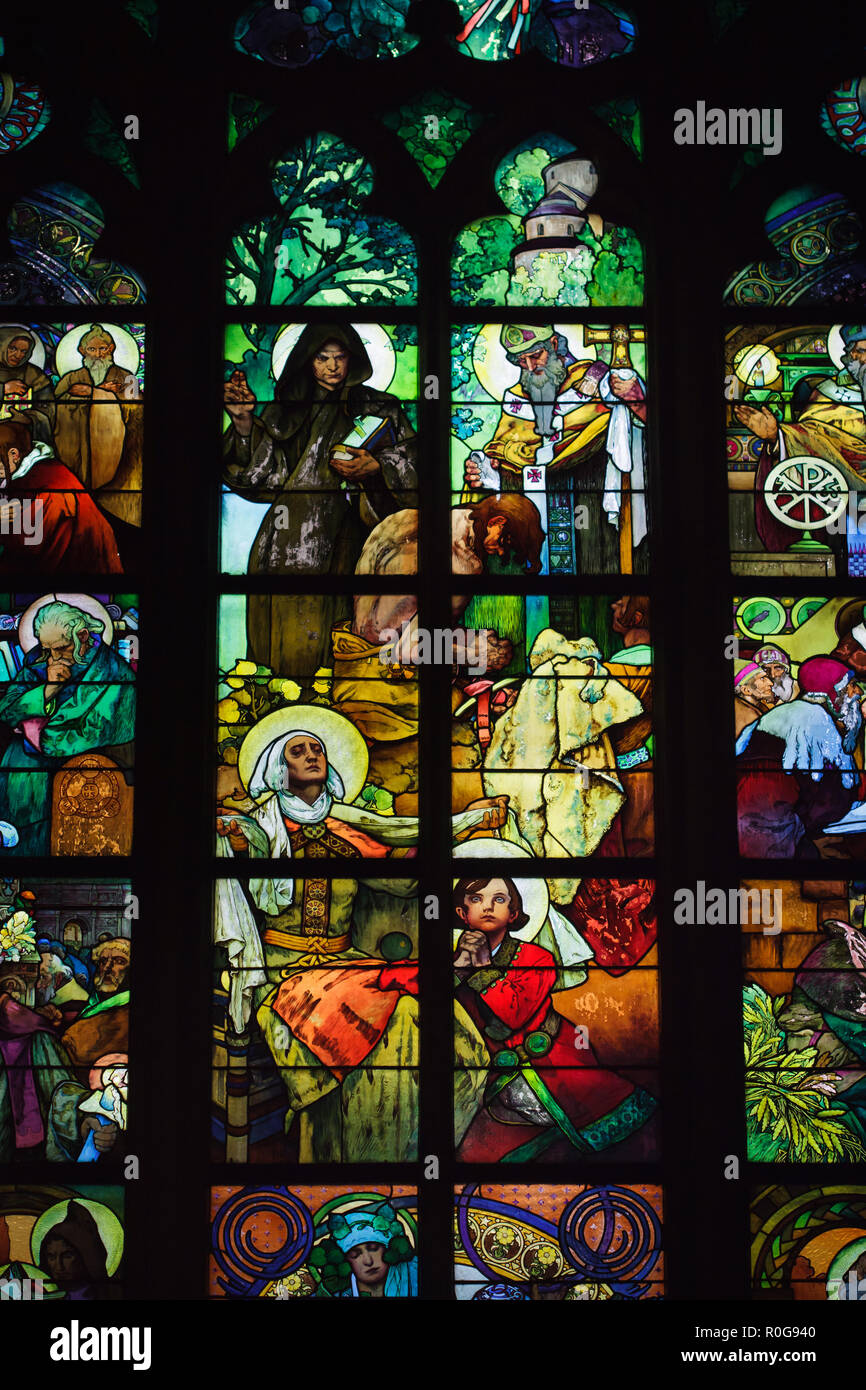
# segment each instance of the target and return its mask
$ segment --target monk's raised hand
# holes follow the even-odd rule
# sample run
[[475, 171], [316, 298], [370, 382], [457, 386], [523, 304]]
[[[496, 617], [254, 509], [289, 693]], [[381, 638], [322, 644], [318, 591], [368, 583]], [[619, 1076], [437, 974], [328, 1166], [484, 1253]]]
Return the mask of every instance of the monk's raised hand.
[[243, 417], [251, 414], [257, 402], [256, 398], [249, 386], [244, 372], [236, 370], [224, 385], [224, 405], [230, 415]]

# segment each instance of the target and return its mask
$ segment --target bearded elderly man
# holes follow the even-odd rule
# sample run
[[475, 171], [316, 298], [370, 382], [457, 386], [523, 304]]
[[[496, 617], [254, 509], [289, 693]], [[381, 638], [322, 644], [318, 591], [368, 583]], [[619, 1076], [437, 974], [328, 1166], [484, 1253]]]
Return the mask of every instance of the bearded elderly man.
[[[626, 358], [627, 330], [617, 328], [612, 365], [591, 358], [575, 359], [564, 336], [548, 325], [505, 324], [499, 338], [509, 363], [520, 368], [519, 381], [504, 392], [501, 417], [491, 441], [466, 459], [463, 502], [477, 501], [485, 491], [524, 491], [531, 495], [546, 523], [546, 491], [572, 490], [589, 515], [576, 532], [577, 568], [583, 572], [600, 573], [643, 567], [641, 545], [646, 535], [645, 484], [643, 433], [646, 417], [645, 386]], [[631, 532], [628, 540], [629, 566], [622, 567], [619, 530], [627, 522]], [[625, 486], [631, 493], [627, 516], [622, 501]]]
[[76, 345], [83, 365], [59, 378], [56, 389], [57, 407], [55, 437], [56, 454], [94, 495], [100, 506], [125, 522], [140, 526], [142, 471], [141, 446], [141, 409], [138, 384], [134, 375], [114, 361], [116, 341], [102, 325], [95, 324], [85, 331]]
[[0, 816], [17, 830], [17, 843], [5, 845], [7, 854], [50, 854], [51, 795], [53, 775], [71, 756], [98, 749], [123, 767], [131, 767], [135, 716], [135, 672], [102, 638], [104, 626], [101, 620], [66, 602], [53, 599], [38, 609], [32, 622], [36, 645], [26, 654], [22, 668], [0, 694], [0, 724], [12, 732], [0, 762]]
[[64, 1031], [61, 1039], [73, 1063], [82, 1070], [82, 1078], [87, 1080], [87, 1072], [102, 1055], [128, 1052], [129, 979], [131, 959], [131, 941], [124, 937], [112, 937], [96, 946], [93, 951], [94, 975], [93, 988], [74, 1020]]
[[776, 519], [767, 508], [763, 489], [768, 473], [782, 459], [805, 455], [823, 459], [841, 469], [853, 488], [866, 488], [866, 324], [842, 326], [840, 332], [845, 347], [840, 373], [816, 383], [805, 407], [795, 423], [780, 423], [768, 406], [736, 405], [732, 409], [737, 421], [763, 442], [756, 471], [729, 472], [729, 486], [736, 492], [754, 488], [756, 529], [763, 545], [772, 553], [787, 550], [799, 534]]
[[[52, 1094], [49, 1118], [49, 1150], [54, 1156], [71, 1161], [78, 1159], [84, 1141], [92, 1130], [96, 1155], [111, 1151], [119, 1134], [118, 1124], [104, 1115], [101, 1120], [94, 1112], [81, 1110], [81, 1105], [92, 1093], [91, 1071], [104, 1059], [124, 1066], [128, 1055], [131, 943], [126, 937], [113, 937], [99, 943], [92, 952], [95, 971], [92, 991], [72, 1023], [62, 1030], [59, 1041], [73, 1074], [59, 1081]], [[59, 1011], [55, 1022], [61, 1022]]]

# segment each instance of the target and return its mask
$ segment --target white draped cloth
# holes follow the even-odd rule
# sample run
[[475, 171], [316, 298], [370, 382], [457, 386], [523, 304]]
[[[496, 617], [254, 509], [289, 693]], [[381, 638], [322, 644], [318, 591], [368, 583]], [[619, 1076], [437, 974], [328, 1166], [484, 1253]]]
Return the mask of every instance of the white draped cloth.
[[[631, 493], [632, 543], [635, 548], [647, 534], [645, 454], [643, 425], [626, 403], [612, 392], [609, 372], [599, 383], [599, 395], [611, 409], [606, 441], [608, 460], [605, 477], [602, 505], [611, 524], [618, 525], [621, 508], [623, 477], [629, 478]], [[643, 389], [643, 383], [634, 371], [617, 369], [617, 377], [621, 380], [636, 379]]]
[[[417, 845], [420, 827], [416, 817], [385, 816], [338, 800], [344, 793], [342, 779], [328, 761], [324, 790], [311, 805], [287, 790], [288, 772], [282, 752], [287, 742], [300, 736], [313, 738], [304, 731], [291, 731], [264, 748], [250, 779], [249, 794], [266, 798], [250, 813], [232, 815], [247, 842], [250, 857], [292, 859], [292, 848], [285, 817], [302, 824], [318, 824], [328, 817], [341, 821], [396, 849]], [[218, 879], [215, 902], [214, 941], [226, 948], [230, 966], [229, 1012], [235, 1031], [241, 1032], [249, 1020], [255, 988], [267, 982], [261, 939], [242, 885], [234, 879]], [[295, 884], [294, 878], [249, 879], [247, 889], [254, 904], [268, 916], [278, 916], [294, 902]], [[452, 817], [453, 834], [460, 835], [478, 827], [485, 815], [484, 808], [461, 812]], [[235, 857], [228, 836], [217, 836], [217, 856], [229, 859]]]

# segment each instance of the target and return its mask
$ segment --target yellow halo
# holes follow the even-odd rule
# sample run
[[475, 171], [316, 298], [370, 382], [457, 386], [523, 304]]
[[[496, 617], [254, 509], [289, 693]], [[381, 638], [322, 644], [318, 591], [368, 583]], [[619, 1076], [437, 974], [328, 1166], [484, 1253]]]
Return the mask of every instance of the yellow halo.
[[[251, 777], [264, 750], [282, 736], [294, 730], [304, 730], [323, 741], [330, 766], [339, 774], [344, 786], [344, 804], [350, 804], [356, 800], [365, 783], [369, 762], [367, 745], [358, 729], [346, 718], [330, 708], [316, 705], [295, 705], [271, 713], [258, 722], [247, 734], [239, 751], [238, 772], [244, 788], [248, 790]], [[267, 792], [255, 799], [261, 802], [272, 794]]]
[[88, 1211], [96, 1224], [100, 1239], [106, 1251], [106, 1276], [111, 1277], [119, 1266], [124, 1246], [124, 1232], [120, 1221], [111, 1209], [101, 1202], [86, 1199], [76, 1195], [53, 1205], [43, 1212], [34, 1225], [31, 1236], [31, 1249], [34, 1262], [39, 1265], [43, 1242], [51, 1229], [65, 1221], [70, 1201], [74, 1201]]
[[44, 595], [29, 605], [20, 618], [18, 630], [18, 642], [24, 652], [28, 652], [38, 645], [33, 628], [34, 618], [39, 609], [49, 603], [56, 601], [62, 601], [83, 611], [103, 624], [101, 639], [108, 646], [113, 641], [114, 629], [113, 622], [106, 608], [92, 596], [83, 594], [57, 593], [50, 593]]
[[[115, 341], [114, 358], [116, 365], [134, 375], [138, 370], [140, 359], [140, 352], [136, 340], [127, 329], [117, 324], [96, 320]], [[82, 358], [78, 350], [78, 343], [83, 335], [91, 329], [93, 323], [81, 323], [65, 334], [58, 343], [55, 353], [55, 364], [59, 377], [82, 367]]]

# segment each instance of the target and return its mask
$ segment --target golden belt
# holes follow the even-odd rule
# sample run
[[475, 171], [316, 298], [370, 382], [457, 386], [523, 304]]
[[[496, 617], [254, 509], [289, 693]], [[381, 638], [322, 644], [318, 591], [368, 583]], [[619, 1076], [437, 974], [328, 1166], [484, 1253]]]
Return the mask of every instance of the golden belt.
[[268, 927], [262, 934], [262, 939], [265, 944], [277, 946], [288, 950], [319, 954], [324, 956], [338, 954], [351, 947], [351, 932], [336, 936], [328, 936], [320, 934], [298, 934]]

